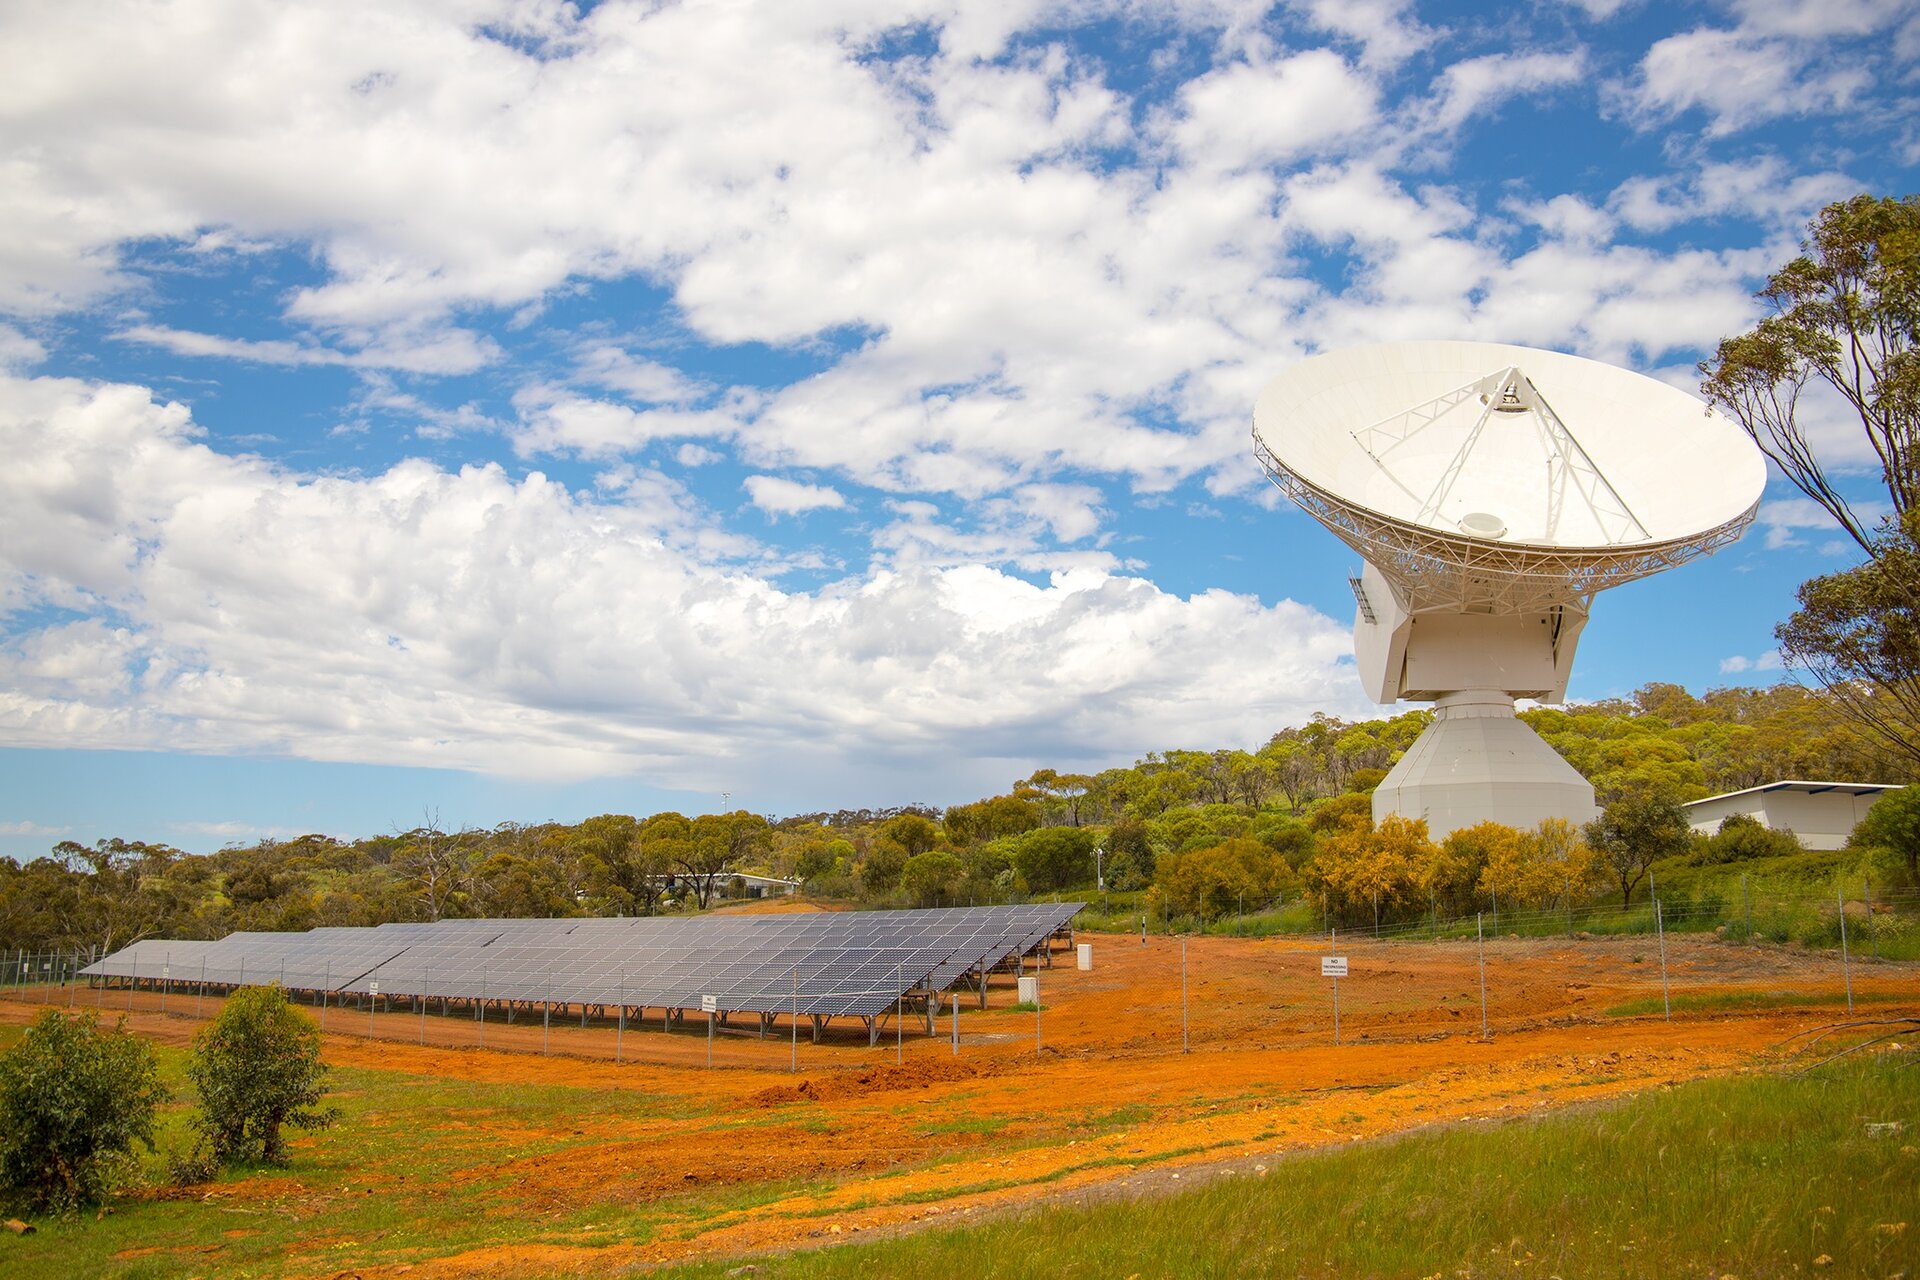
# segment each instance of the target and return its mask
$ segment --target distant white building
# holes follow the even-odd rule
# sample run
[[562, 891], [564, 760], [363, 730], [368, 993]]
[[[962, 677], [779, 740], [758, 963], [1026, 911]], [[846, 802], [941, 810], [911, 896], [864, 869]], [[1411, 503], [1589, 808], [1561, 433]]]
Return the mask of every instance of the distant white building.
[[1844, 846], [1850, 833], [1882, 794], [1901, 788], [1896, 784], [1785, 780], [1685, 803], [1682, 808], [1693, 830], [1706, 835], [1716, 834], [1725, 818], [1741, 813], [1772, 829], [1792, 831], [1809, 850], [1834, 850]]

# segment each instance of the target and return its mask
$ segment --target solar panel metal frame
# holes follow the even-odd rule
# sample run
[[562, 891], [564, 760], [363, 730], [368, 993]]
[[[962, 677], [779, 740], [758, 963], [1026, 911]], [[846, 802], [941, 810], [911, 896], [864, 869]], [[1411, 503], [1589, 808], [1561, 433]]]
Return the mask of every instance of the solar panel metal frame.
[[301, 933], [236, 933], [212, 943], [146, 939], [82, 969], [82, 976], [159, 979], [164, 968], [174, 980], [234, 985], [270, 979], [292, 988], [350, 994], [635, 1008], [696, 1009], [710, 995], [721, 1012], [874, 1018], [915, 991], [936, 992], [1028, 952], [1066, 924], [1082, 903], [726, 918], [696, 917], [485, 919], [390, 923], [368, 928], [329, 927]]

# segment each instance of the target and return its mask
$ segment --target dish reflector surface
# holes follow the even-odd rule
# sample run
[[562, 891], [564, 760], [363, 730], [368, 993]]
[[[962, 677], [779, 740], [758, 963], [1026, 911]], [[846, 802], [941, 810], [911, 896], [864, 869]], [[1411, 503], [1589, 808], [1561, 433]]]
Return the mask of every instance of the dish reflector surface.
[[1437, 341], [1386, 344], [1339, 351], [1304, 360], [1268, 384], [1255, 406], [1254, 450], [1278, 487], [1387, 577], [1407, 610], [1518, 613], [1589, 602], [1597, 592], [1706, 554], [1736, 540], [1755, 514], [1767, 475], [1764, 458], [1742, 431], [1689, 394], [1625, 369], [1556, 352], [1500, 344]]
[[1340, 351], [1304, 360], [1266, 386], [1255, 408], [1255, 436], [1287, 473], [1318, 492], [1391, 520], [1448, 535], [1542, 548], [1608, 550], [1690, 539], [1751, 514], [1765, 481], [1765, 462], [1740, 429], [1685, 392], [1628, 370], [1562, 353], [1498, 344], [1436, 341], [1387, 344]]

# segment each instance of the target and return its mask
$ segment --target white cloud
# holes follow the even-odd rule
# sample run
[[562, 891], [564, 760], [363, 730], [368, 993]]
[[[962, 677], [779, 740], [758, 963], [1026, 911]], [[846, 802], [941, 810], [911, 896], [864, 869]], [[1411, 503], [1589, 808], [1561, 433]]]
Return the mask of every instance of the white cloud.
[[771, 475], [752, 475], [742, 482], [754, 506], [772, 515], [793, 515], [821, 509], [838, 509], [846, 507], [844, 496], [831, 487], [809, 484]]
[[1642, 0], [1571, 0], [1572, 4], [1581, 10], [1589, 17], [1597, 21], [1606, 21], [1623, 11], [1639, 4]]
[[1700, 28], [1655, 42], [1641, 63], [1636, 81], [1620, 90], [1631, 110], [1648, 123], [1667, 121], [1696, 108], [1708, 116], [1707, 135], [1721, 138], [1770, 119], [1844, 110], [1872, 86], [1872, 72], [1852, 61], [1819, 61], [1818, 50], [1804, 43], [1724, 29]]
[[1296, 7], [1303, 7], [1315, 22], [1325, 29], [1358, 41], [1363, 46], [1365, 61], [1370, 65], [1393, 67], [1432, 43], [1437, 35], [1412, 16], [1413, 0], [1304, 0], [1294, 0]]
[[1777, 257], [1787, 256], [1811, 215], [1821, 206], [1859, 190], [1859, 183], [1836, 171], [1794, 175], [1780, 157], [1768, 155], [1741, 161], [1709, 164], [1685, 175], [1639, 176], [1626, 180], [1612, 192], [1606, 204], [1625, 224], [1642, 231], [1662, 231], [1682, 223], [1733, 215], [1777, 227], [1784, 234]]
[[466, 374], [492, 363], [500, 353], [493, 339], [465, 330], [441, 327], [412, 331], [390, 331], [359, 351], [347, 352], [296, 341], [240, 339], [184, 331], [163, 326], [144, 324], [129, 327], [113, 335], [120, 340], [159, 347], [179, 355], [236, 359], [255, 363], [289, 366], [335, 366], [432, 374]]
[[[1805, 546], [1807, 541], [1799, 535], [1807, 530], [1819, 535], [1832, 534], [1839, 525], [1824, 508], [1808, 497], [1764, 500], [1757, 513], [1756, 521], [1765, 531], [1764, 546], [1769, 550]], [[1868, 500], [1852, 503], [1855, 514], [1870, 528], [1890, 510], [1885, 502]], [[1849, 539], [1822, 542], [1821, 553], [1858, 552], [1858, 547]]]
[[1732, 8], [1743, 28], [1767, 33], [1798, 37], [1862, 36], [1870, 34], [1911, 16], [1913, 11], [1909, 0], [1732, 0]]
[[[706, 543], [652, 472], [618, 478], [625, 501], [592, 500], [535, 474], [517, 482], [492, 465], [447, 472], [414, 460], [369, 477], [303, 474], [205, 448], [184, 409], [154, 402], [143, 389], [42, 378], [0, 382], [0, 454], [24, 461], [0, 470], [0, 586], [10, 607], [55, 603], [87, 615], [56, 642], [0, 642], [0, 737], [12, 745], [246, 752], [566, 777], [643, 773], [659, 785], [704, 787], [753, 781], [770, 792], [910, 760], [1116, 759], [1172, 741], [1251, 742], [1318, 709], [1361, 710], [1344, 626], [1298, 605], [1211, 591], [1185, 599], [1102, 569], [1064, 568], [1039, 585], [981, 563], [873, 568], [807, 592], [783, 591], [742, 563], [739, 542]], [[1035, 520], [1077, 521], [1073, 494], [1034, 495]]]
[[654, 361], [633, 354], [612, 342], [590, 342], [576, 354], [575, 378], [590, 385], [617, 392], [632, 400], [653, 404], [683, 404], [703, 398], [709, 389], [678, 371]]
[[39, 836], [59, 836], [68, 834], [72, 829], [67, 826], [51, 826], [28, 820], [0, 821], [0, 836], [32, 837]]
[[1190, 81], [1181, 92], [1181, 119], [1169, 129], [1170, 137], [1184, 163], [1207, 172], [1273, 164], [1313, 153], [1369, 127], [1377, 117], [1377, 89], [1330, 50], [1314, 50], [1274, 62], [1229, 64]]
[[653, 442], [686, 437], [727, 438], [742, 430], [759, 399], [751, 393], [729, 393], [717, 406], [702, 409], [674, 407], [635, 409], [625, 403], [586, 397], [558, 387], [538, 384], [522, 388], [513, 399], [519, 419], [507, 429], [516, 452], [523, 457], [566, 454], [590, 458], [611, 458], [640, 451]]
[[1771, 650], [1752, 658], [1736, 655], [1721, 659], [1719, 669], [1722, 674], [1745, 674], [1778, 671], [1784, 669], [1784, 663], [1779, 652], [1775, 650]]
[[42, 343], [10, 325], [0, 324], [0, 372], [23, 371], [42, 362], [46, 357], [46, 349]]
[[674, 457], [680, 465], [692, 468], [709, 465], [721, 460], [723, 455], [714, 450], [695, 443], [687, 443], [679, 446], [674, 452]]
[[1586, 58], [1579, 50], [1555, 53], [1488, 54], [1449, 65], [1437, 80], [1432, 103], [1420, 109], [1423, 124], [1447, 135], [1456, 132], [1469, 120], [1510, 99], [1582, 81], [1586, 73]]

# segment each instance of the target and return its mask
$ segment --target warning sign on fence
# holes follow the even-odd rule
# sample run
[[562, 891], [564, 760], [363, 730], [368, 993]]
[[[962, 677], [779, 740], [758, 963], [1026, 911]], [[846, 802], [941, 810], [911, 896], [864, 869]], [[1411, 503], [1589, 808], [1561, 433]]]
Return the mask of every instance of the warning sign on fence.
[[1321, 958], [1321, 972], [1323, 977], [1334, 978], [1343, 978], [1348, 976], [1348, 959], [1344, 956], [1331, 956]]

